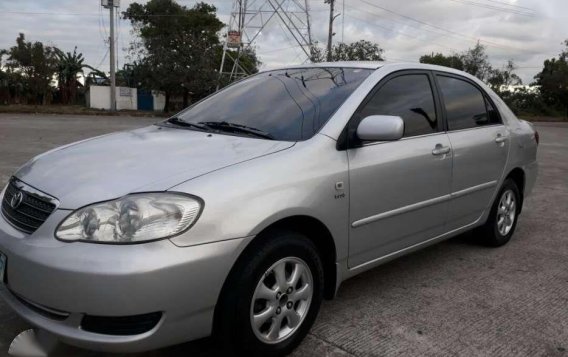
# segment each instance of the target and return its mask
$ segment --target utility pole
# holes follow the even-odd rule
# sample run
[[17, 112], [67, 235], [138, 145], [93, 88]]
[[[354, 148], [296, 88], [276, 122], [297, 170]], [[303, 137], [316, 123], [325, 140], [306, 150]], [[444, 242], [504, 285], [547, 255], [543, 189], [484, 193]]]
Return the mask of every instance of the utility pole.
[[332, 61], [332, 43], [334, 34], [333, 31], [333, 24], [334, 20], [341, 14], [334, 15], [334, 10], [335, 0], [324, 0], [324, 3], [329, 4], [330, 4], [329, 26], [328, 38], [327, 49], [327, 61], [330, 62]]
[[110, 102], [110, 111], [116, 111], [116, 87], [115, 50], [114, 17], [114, 8], [120, 6], [120, 0], [100, 0], [103, 7], [110, 9], [110, 75], [111, 79]]

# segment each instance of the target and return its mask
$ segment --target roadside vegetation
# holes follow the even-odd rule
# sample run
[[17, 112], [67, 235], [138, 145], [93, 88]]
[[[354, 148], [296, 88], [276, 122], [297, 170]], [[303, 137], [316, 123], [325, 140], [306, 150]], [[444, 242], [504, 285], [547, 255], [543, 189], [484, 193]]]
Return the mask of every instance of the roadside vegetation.
[[[159, 90], [165, 94], [165, 112], [181, 109], [213, 92], [217, 86], [223, 46], [222, 30], [225, 25], [219, 20], [215, 6], [200, 2], [191, 7], [180, 5], [174, 0], [151, 0], [145, 3], [131, 3], [121, 16], [130, 21], [136, 38], [129, 46], [128, 62], [117, 73], [117, 85], [149, 90]], [[24, 33], [17, 36], [15, 46], [0, 50], [0, 111], [15, 111], [17, 107], [28, 112], [46, 112], [41, 109], [48, 105], [57, 106], [59, 111], [65, 111], [62, 107], [77, 108], [85, 104], [85, 93], [90, 85], [109, 85], [108, 74], [85, 63], [85, 59], [76, 47], [70, 52], [65, 52], [55, 46], [27, 40]], [[479, 44], [463, 52], [446, 54], [438, 53], [425, 54], [419, 58], [419, 62], [441, 65], [465, 71], [479, 78], [491, 86], [518, 115], [529, 119], [556, 118], [568, 119], [568, 40], [564, 43], [565, 48], [559, 56], [545, 60], [542, 69], [528, 86], [524, 86], [516, 72], [518, 66], [511, 60], [497, 66], [491, 63], [485, 47]], [[384, 60], [386, 51], [376, 43], [364, 40], [351, 43], [337, 43], [332, 47], [331, 58], [335, 61], [358, 60]], [[257, 73], [261, 62], [253, 49], [240, 52], [240, 63], [248, 73]], [[313, 62], [324, 62], [327, 57], [326, 49], [316, 43], [312, 49], [311, 58]], [[225, 71], [230, 71], [232, 63], [227, 61]], [[80, 110], [86, 113], [93, 112], [88, 110]], [[226, 80], [221, 86], [229, 84]], [[172, 98], [178, 99], [174, 104]]]
[[493, 90], [499, 94], [517, 115], [530, 118], [540, 119], [554, 117], [568, 119], [568, 40], [564, 42], [565, 48], [558, 57], [545, 60], [542, 70], [534, 77], [534, 81], [527, 86], [523, 86], [520, 77], [514, 72], [517, 68], [514, 62], [510, 60], [501, 67], [495, 67], [489, 62], [485, 46], [478, 43], [475, 47], [461, 53], [446, 55], [439, 53], [421, 56], [420, 62], [439, 65], [453, 68], [467, 72], [479, 78], [491, 86]]

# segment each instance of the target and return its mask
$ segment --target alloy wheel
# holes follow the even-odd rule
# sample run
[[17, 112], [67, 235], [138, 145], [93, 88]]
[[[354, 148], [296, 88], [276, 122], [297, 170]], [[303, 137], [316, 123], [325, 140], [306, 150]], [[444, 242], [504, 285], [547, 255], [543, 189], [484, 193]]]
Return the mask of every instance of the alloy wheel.
[[288, 257], [280, 260], [271, 266], [262, 276], [253, 294], [250, 311], [250, 320], [255, 336], [264, 343], [273, 344], [281, 342], [291, 336], [301, 325], [309, 310], [313, 295], [313, 278], [309, 266], [301, 259], [294, 257]]
[[506, 236], [511, 230], [514, 224], [516, 216], [516, 200], [514, 192], [511, 190], [505, 190], [501, 196], [497, 210], [497, 220], [496, 222], [498, 231], [502, 236]]

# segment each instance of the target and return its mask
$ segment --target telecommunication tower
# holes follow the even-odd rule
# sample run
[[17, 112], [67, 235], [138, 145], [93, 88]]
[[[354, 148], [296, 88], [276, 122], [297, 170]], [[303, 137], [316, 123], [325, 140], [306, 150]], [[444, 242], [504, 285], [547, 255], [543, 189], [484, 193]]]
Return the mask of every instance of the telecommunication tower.
[[279, 21], [286, 37], [291, 38], [302, 51], [305, 56], [305, 61], [310, 60], [312, 53], [312, 41], [308, 0], [234, 0], [227, 33], [223, 49], [221, 65], [219, 71], [219, 84], [224, 79], [231, 81], [249, 75], [247, 68], [241, 64], [241, 55], [251, 48], [261, 33], [270, 22]]

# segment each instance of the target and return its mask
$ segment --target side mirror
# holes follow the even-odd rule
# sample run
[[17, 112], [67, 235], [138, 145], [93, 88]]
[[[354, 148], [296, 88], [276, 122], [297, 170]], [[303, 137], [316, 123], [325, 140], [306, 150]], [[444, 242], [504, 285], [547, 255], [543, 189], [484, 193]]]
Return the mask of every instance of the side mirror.
[[359, 124], [357, 128], [356, 134], [359, 139], [363, 141], [395, 141], [402, 138], [404, 131], [404, 122], [402, 118], [398, 116], [376, 115], [372, 115], [363, 119]]

